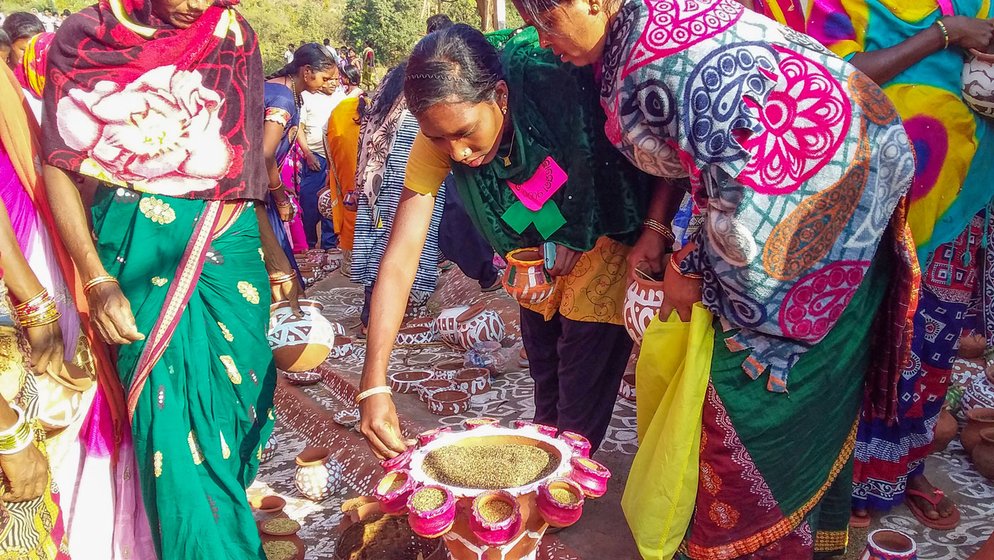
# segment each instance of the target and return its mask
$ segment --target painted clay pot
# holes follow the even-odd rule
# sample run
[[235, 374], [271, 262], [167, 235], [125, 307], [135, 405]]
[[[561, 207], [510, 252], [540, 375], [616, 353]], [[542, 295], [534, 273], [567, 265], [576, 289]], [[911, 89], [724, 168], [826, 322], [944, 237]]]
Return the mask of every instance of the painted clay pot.
[[483, 492], [473, 500], [469, 520], [469, 528], [478, 540], [490, 546], [501, 546], [507, 544], [512, 538], [520, 533], [523, 521], [518, 500], [511, 494], [504, 490], [493, 490]]
[[426, 445], [440, 436], [444, 434], [453, 431], [451, 427], [447, 426], [433, 429], [423, 432], [417, 436], [418, 443], [422, 446]]
[[986, 340], [984, 336], [976, 333], [960, 337], [958, 353], [959, 356], [968, 359], [975, 359], [982, 356], [986, 349]]
[[963, 68], [961, 78], [963, 99], [966, 104], [980, 115], [990, 118], [994, 116], [994, 56], [971, 48], [969, 52], [968, 59]]
[[994, 428], [989, 428], [980, 432], [980, 441], [974, 448], [971, 455], [975, 468], [980, 474], [989, 479], [994, 480]]
[[385, 471], [390, 472], [406, 469], [410, 463], [415, 448], [408, 448], [408, 449], [394, 457], [389, 459], [385, 459], [380, 462], [380, 465]]
[[329, 352], [329, 358], [337, 360], [346, 358], [354, 352], [354, 345], [352, 339], [347, 337], [344, 337], [337, 340], [335, 347]]
[[406, 512], [407, 502], [416, 487], [415, 483], [410, 476], [410, 472], [404, 469], [387, 472], [376, 486], [372, 496], [379, 502], [383, 512], [387, 514], [397, 514]]
[[538, 509], [542, 516], [551, 526], [560, 528], [572, 525], [581, 517], [585, 498], [583, 490], [573, 481], [563, 478], [558, 478], [540, 486], [538, 491], [537, 500]]
[[994, 409], [994, 384], [989, 377], [994, 374], [994, 370], [992, 370], [985, 375], [974, 375], [967, 384], [962, 398], [960, 404], [962, 411], [968, 411], [977, 408], [990, 408]]
[[287, 502], [282, 497], [274, 495], [262, 497], [256, 506], [257, 511], [268, 516], [275, 516], [282, 512]]
[[557, 437], [558, 431], [555, 427], [523, 420], [516, 420], [512, 422], [513, 427], [520, 429], [529, 429], [534, 430], [545, 436], [554, 438]]
[[629, 335], [636, 344], [641, 344], [644, 333], [649, 324], [658, 314], [663, 301], [663, 282], [655, 280], [636, 269], [636, 274], [634, 279], [627, 288], [623, 311], [624, 324]]
[[431, 372], [418, 370], [396, 372], [389, 375], [389, 383], [392, 390], [396, 393], [412, 393], [416, 392], [421, 383], [432, 378]]
[[592, 446], [589, 440], [585, 437], [577, 433], [569, 431], [563, 431], [559, 436], [559, 438], [567, 443], [573, 450], [576, 456], [587, 458], [589, 458], [591, 452]]
[[502, 341], [505, 335], [505, 325], [499, 314], [495, 311], [486, 308], [485, 304], [477, 304], [461, 314], [458, 318], [459, 346], [464, 349], [468, 349], [480, 342], [487, 341], [493, 341], [498, 342]]
[[465, 368], [458, 373], [454, 379], [454, 386], [458, 389], [467, 393], [472, 396], [484, 393], [490, 390], [491, 385], [490, 374], [490, 370], [483, 368]]
[[458, 373], [464, 369], [465, 367], [463, 363], [458, 361], [448, 361], [443, 363], [434, 364], [432, 369], [433, 377], [437, 379], [454, 380]]
[[968, 454], [972, 452], [974, 448], [981, 440], [981, 432], [989, 428], [994, 428], [994, 409], [986, 408], [976, 408], [967, 412], [967, 422], [961, 434], [961, 442], [964, 449]]
[[636, 389], [635, 385], [636, 379], [635, 372], [624, 374], [619, 391], [619, 396], [628, 401], [635, 402], [636, 400]]
[[[411, 494], [407, 504], [409, 525], [416, 534], [428, 538], [437, 538], [450, 530], [454, 524], [456, 513], [456, 501], [452, 493], [445, 487], [434, 485], [427, 485]], [[442, 496], [438, 503], [426, 502], [421, 505], [424, 495], [441, 491]]]
[[451, 390], [453, 386], [452, 382], [446, 379], [430, 379], [421, 383], [418, 389], [419, 399], [427, 404], [429, 396], [433, 393], [438, 391]]
[[294, 479], [295, 485], [302, 495], [313, 501], [321, 501], [328, 498], [337, 488], [342, 475], [342, 467], [331, 458], [330, 450], [323, 447], [306, 447], [296, 458], [297, 467]]
[[329, 220], [333, 219], [334, 206], [338, 203], [331, 195], [330, 188], [326, 187], [319, 191], [317, 198], [317, 204], [318, 210], [321, 216]]
[[552, 295], [555, 290], [556, 284], [545, 268], [543, 255], [538, 248], [525, 248], [512, 251], [506, 256], [507, 268], [502, 279], [502, 284], [509, 295], [520, 303], [534, 305], [543, 301]]
[[582, 457], [574, 457], [571, 463], [572, 469], [570, 478], [582, 488], [586, 496], [592, 498], [599, 498], [607, 491], [607, 484], [611, 474], [609, 470], [599, 463], [591, 459]]
[[860, 559], [865, 560], [917, 560], [917, 545], [909, 536], [896, 530], [886, 529], [879, 529], [869, 533], [867, 545]]
[[347, 329], [341, 323], [337, 322], [331, 322], [332, 329], [336, 337], [341, 337], [343, 338], [348, 336]]
[[435, 321], [435, 330], [442, 341], [451, 345], [459, 345], [458, 317], [469, 309], [469, 306], [460, 306], [443, 310]]
[[944, 451], [955, 437], [958, 431], [958, 424], [955, 418], [947, 409], [943, 408], [940, 413], [934, 432], [931, 448], [932, 453]]
[[433, 336], [431, 329], [427, 327], [406, 327], [399, 330], [396, 340], [396, 344], [403, 346], [423, 345], [431, 343]]
[[271, 306], [271, 313], [268, 338], [277, 368], [291, 372], [301, 372], [315, 369], [328, 357], [335, 345], [335, 336], [331, 324], [321, 313], [322, 305], [314, 300], [300, 300], [302, 317], [294, 317], [288, 302], [279, 302]]
[[464, 391], [453, 389], [431, 392], [427, 398], [427, 403], [429, 412], [441, 416], [449, 416], [461, 414], [469, 409], [469, 404], [470, 395]]
[[464, 421], [462, 425], [467, 430], [471, 430], [487, 426], [499, 426], [499, 422], [496, 418], [482, 417], [471, 418]]
[[419, 317], [421, 318], [410, 319], [405, 325], [405, 327], [420, 327], [427, 328], [430, 333], [429, 343], [438, 339], [438, 333], [436, 325], [436, 319], [432, 317]]
[[276, 436], [275, 428], [271, 433], [265, 444], [261, 450], [259, 455], [260, 463], [263, 463], [267, 462], [275, 456], [279, 446], [279, 442]]
[[286, 371], [282, 373], [284, 377], [290, 384], [298, 386], [308, 386], [318, 383], [323, 377], [321, 373], [314, 371], [296, 372]]

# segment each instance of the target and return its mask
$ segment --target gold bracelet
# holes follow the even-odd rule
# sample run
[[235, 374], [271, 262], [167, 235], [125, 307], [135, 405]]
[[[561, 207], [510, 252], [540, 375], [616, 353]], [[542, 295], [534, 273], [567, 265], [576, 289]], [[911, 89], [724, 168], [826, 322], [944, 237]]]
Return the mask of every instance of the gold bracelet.
[[18, 418], [14, 425], [10, 428], [0, 433], [0, 454], [5, 455], [11, 455], [20, 452], [31, 444], [34, 440], [34, 432], [31, 425], [26, 419], [23, 410], [12, 402], [9, 407], [17, 413]]
[[701, 279], [704, 277], [702, 275], [694, 273], [686, 273], [682, 271], [679, 265], [676, 261], [676, 254], [671, 254], [670, 263], [671, 268], [681, 276], [686, 278], [693, 279]]
[[355, 399], [355, 404], [360, 404], [364, 400], [372, 396], [379, 394], [387, 394], [392, 395], [392, 391], [391, 387], [387, 386], [380, 386], [369, 389], [358, 394]]
[[939, 27], [942, 33], [944, 41], [944, 45], [943, 50], [948, 49], [949, 45], [949, 34], [947, 28], [940, 18], [935, 22]]
[[99, 285], [107, 283], [112, 283], [119, 284], [119, 281], [114, 276], [108, 275], [100, 275], [92, 279], [84, 284], [83, 289], [84, 295], [89, 295], [89, 292], [94, 288]]
[[44, 300], [49, 299], [49, 294], [47, 290], [43, 288], [40, 292], [26, 301], [15, 306], [13, 310], [19, 314], [30, 308], [39, 306]]
[[650, 218], [645, 220], [643, 223], [644, 227], [661, 235], [669, 244], [673, 244], [675, 241], [675, 236], [670, 228], [669, 228], [662, 223], [656, 220]]
[[297, 277], [296, 272], [292, 272], [279, 275], [270, 275], [269, 279], [271, 285], [280, 285], [292, 281]]
[[52, 301], [52, 304], [40, 310], [22, 317], [17, 317], [22, 328], [32, 328], [47, 325], [56, 322], [62, 315]]
[[274, 192], [278, 191], [283, 188], [284, 188], [284, 186], [281, 182], [279, 185], [275, 187], [269, 186], [268, 189], [270, 192]]

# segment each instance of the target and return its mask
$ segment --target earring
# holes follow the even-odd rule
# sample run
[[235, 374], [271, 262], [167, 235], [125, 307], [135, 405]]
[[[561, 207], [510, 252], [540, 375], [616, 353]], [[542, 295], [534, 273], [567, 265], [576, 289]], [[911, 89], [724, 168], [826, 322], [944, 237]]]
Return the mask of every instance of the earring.
[[599, 4], [593, 2], [590, 6], [590, 12], [592, 15], [596, 15], [599, 13], [600, 9]]
[[469, 148], [465, 148], [463, 151], [463, 157], [465, 158], [470, 156], [472, 152], [473, 151]]
[[507, 115], [507, 107], [506, 105], [501, 108], [502, 115], [503, 114]]

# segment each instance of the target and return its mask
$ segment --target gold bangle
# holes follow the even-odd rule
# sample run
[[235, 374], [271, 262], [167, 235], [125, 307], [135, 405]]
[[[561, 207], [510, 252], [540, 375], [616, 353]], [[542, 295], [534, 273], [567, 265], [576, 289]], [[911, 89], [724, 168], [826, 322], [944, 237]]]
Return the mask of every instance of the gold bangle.
[[49, 298], [49, 294], [46, 289], [43, 288], [40, 292], [26, 301], [15, 306], [14, 309], [18, 314], [31, 307], [36, 307], [46, 299]]
[[284, 188], [284, 186], [281, 182], [279, 185], [275, 187], [269, 186], [268, 189], [270, 192], [274, 192], [278, 191], [283, 188]]
[[114, 276], [108, 275], [100, 275], [92, 279], [84, 284], [83, 289], [84, 295], [89, 295], [89, 292], [94, 288], [99, 285], [107, 283], [112, 283], [119, 284], [119, 281]]
[[662, 223], [656, 220], [650, 218], [645, 220], [643, 223], [644, 227], [661, 235], [667, 242], [671, 244], [675, 242], [675, 236], [670, 228], [669, 228]]
[[387, 394], [392, 395], [392, 391], [391, 387], [387, 386], [380, 386], [369, 389], [358, 394], [355, 399], [355, 404], [360, 404], [364, 400], [372, 396], [379, 394]]
[[296, 273], [294, 272], [278, 275], [270, 275], [269, 279], [271, 285], [281, 285], [288, 282], [293, 281], [296, 277]]
[[949, 45], [949, 34], [947, 28], [940, 18], [935, 22], [939, 27], [942, 33], [944, 41], [944, 45], [943, 50], [948, 49]]
[[11, 403], [8, 406], [17, 413], [18, 418], [14, 425], [10, 428], [0, 433], [0, 454], [5, 455], [11, 455], [20, 452], [31, 444], [34, 440], [34, 433], [31, 423], [26, 420], [25, 414], [22, 409], [15, 404]]
[[51, 307], [20, 319], [19, 322], [22, 328], [31, 328], [43, 326], [56, 322], [61, 318], [61, 314], [54, 305]]
[[693, 273], [686, 273], [682, 271], [679, 265], [676, 261], [676, 255], [674, 252], [669, 260], [671, 268], [677, 273], [681, 276], [686, 278], [693, 279], [701, 279], [704, 277], [702, 275]]

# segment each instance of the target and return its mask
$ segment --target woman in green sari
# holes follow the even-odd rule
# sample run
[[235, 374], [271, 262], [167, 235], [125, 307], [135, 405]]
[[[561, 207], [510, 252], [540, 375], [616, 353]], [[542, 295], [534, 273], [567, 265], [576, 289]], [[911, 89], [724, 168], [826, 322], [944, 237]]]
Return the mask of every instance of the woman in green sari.
[[[264, 205], [267, 185], [261, 127], [244, 127], [263, 120], [262, 66], [254, 31], [229, 5], [194, 1], [150, 0], [126, 3], [110, 0], [69, 17], [53, 44], [49, 62], [50, 87], [46, 89], [43, 140], [44, 172], [57, 225], [84, 284], [91, 319], [107, 342], [117, 345], [117, 367], [124, 390], [146, 510], [159, 558], [265, 558], [245, 492], [257, 472], [261, 445], [272, 430], [275, 369], [266, 337], [271, 285], [293, 286], [291, 268], [267, 224]], [[71, 178], [95, 177], [100, 185], [84, 196], [91, 210], [92, 238], [80, 194]]]

